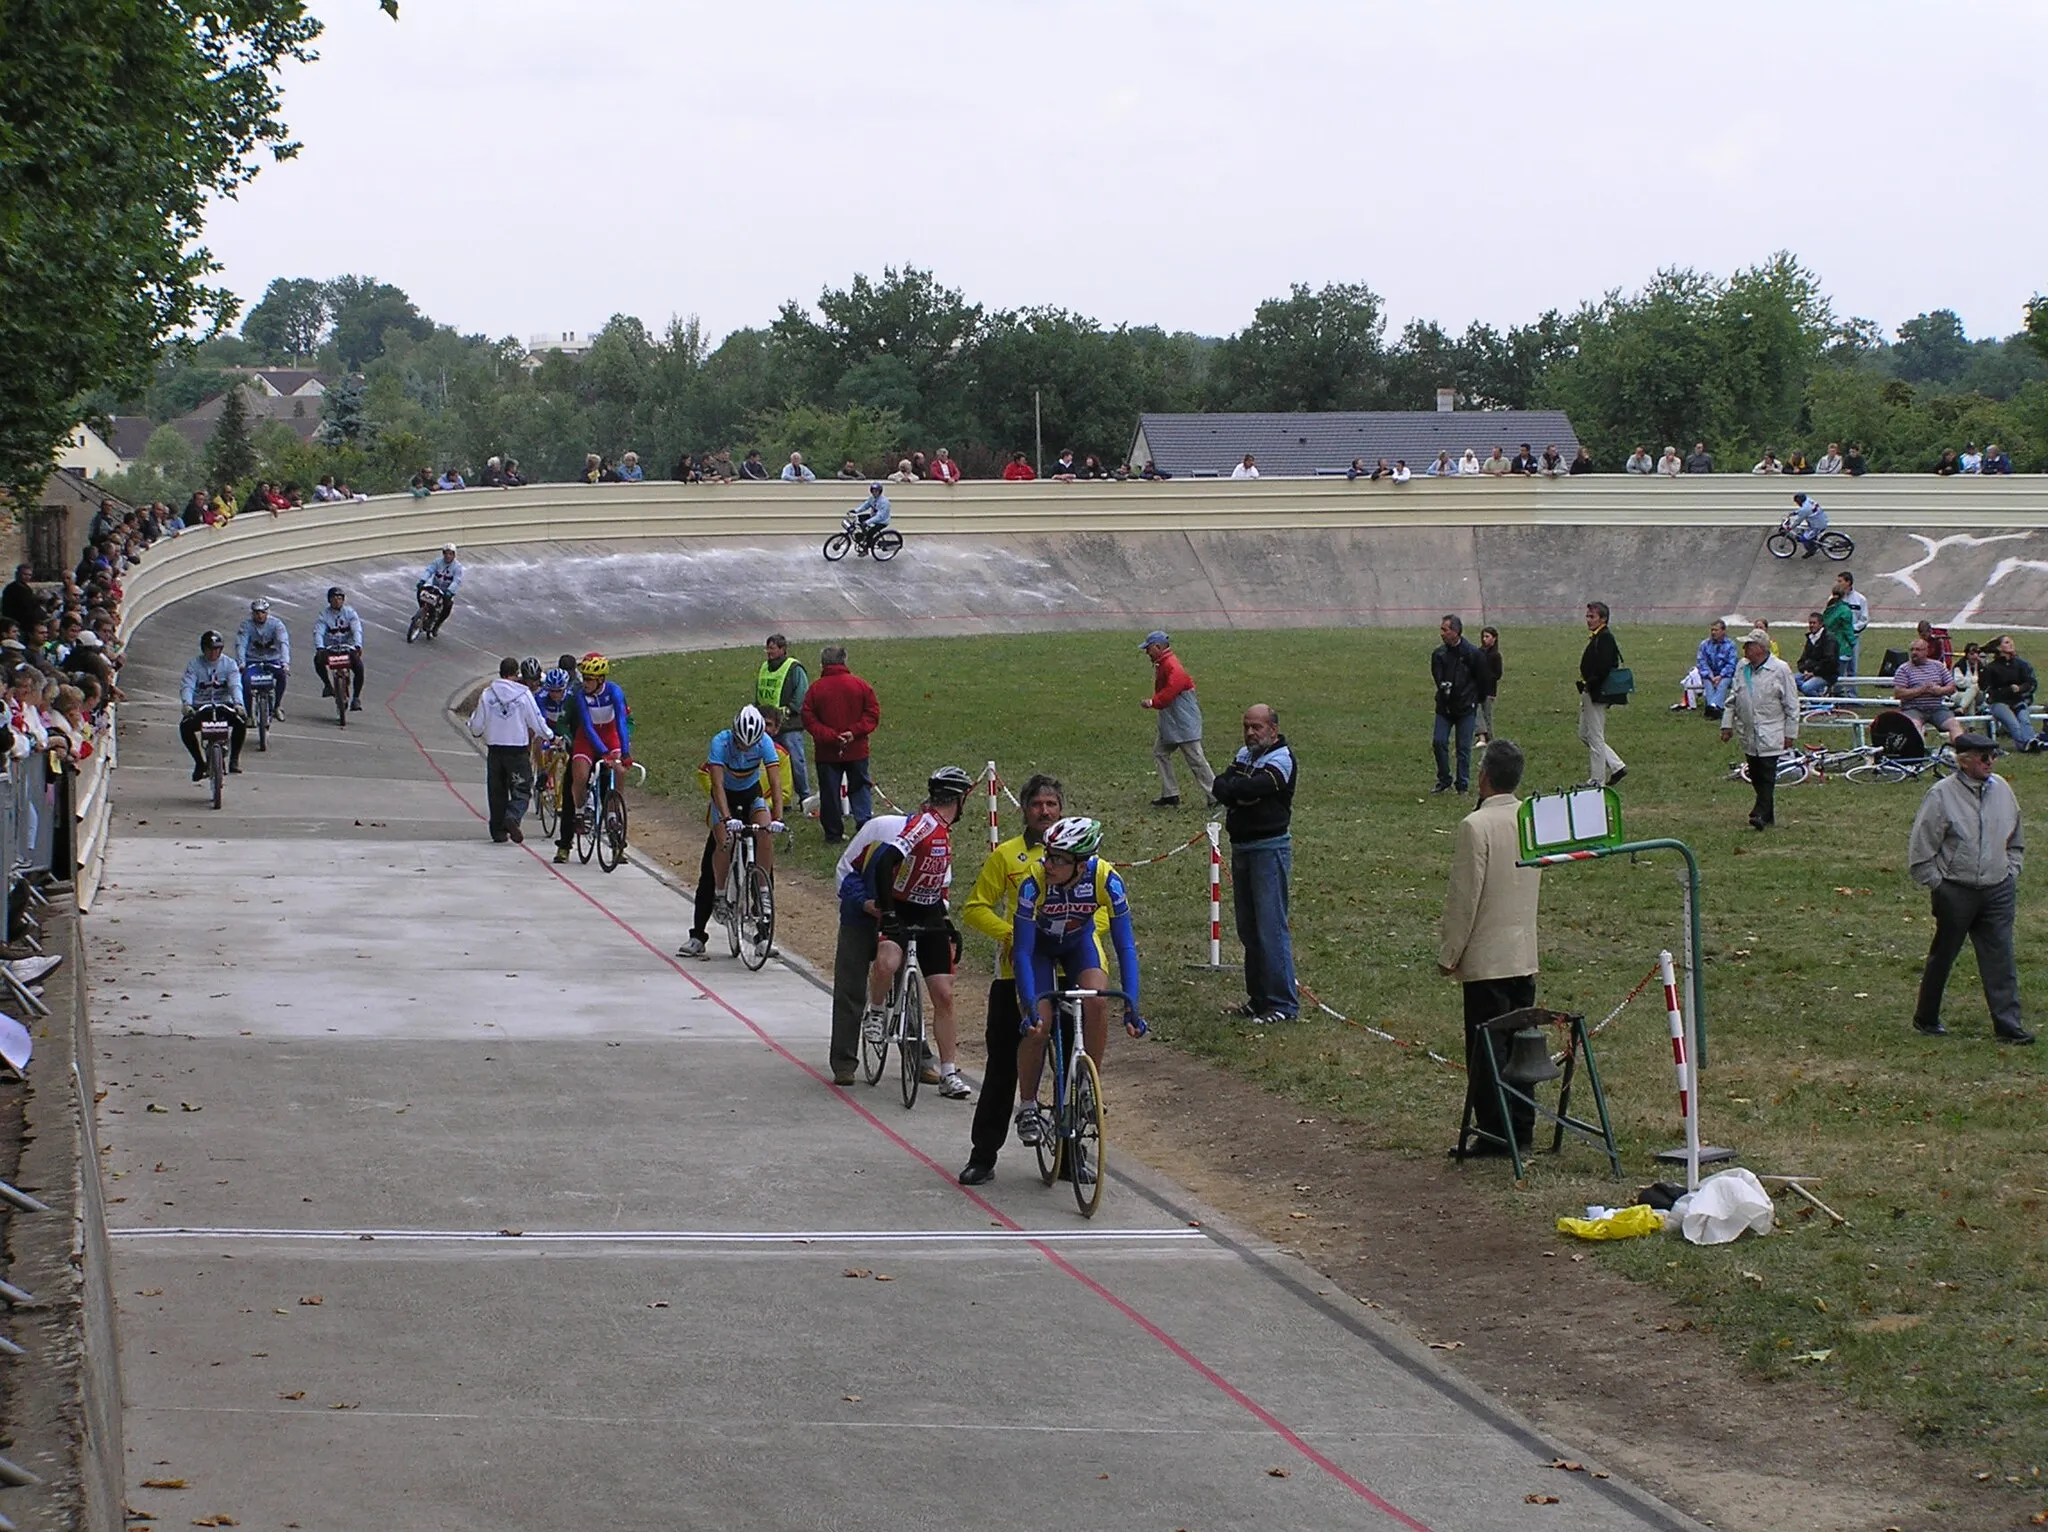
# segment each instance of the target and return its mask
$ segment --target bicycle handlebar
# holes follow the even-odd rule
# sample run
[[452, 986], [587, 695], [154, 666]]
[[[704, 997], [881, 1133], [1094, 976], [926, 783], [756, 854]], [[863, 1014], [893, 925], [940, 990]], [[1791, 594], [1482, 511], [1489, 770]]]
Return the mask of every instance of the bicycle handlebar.
[[1128, 1004], [1132, 1003], [1129, 995], [1122, 991], [1110, 989], [1080, 989], [1058, 989], [1047, 992], [1047, 997], [1055, 1000], [1068, 999], [1106, 998], [1123, 1000]]

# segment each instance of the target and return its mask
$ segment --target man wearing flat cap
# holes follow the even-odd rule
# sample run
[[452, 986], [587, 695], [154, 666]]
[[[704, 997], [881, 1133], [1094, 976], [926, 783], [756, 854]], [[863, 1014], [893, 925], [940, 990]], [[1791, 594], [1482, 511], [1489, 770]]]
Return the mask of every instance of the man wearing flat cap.
[[1755, 801], [1748, 822], [1760, 832], [1773, 825], [1776, 771], [1779, 758], [1797, 739], [1799, 723], [1799, 685], [1785, 661], [1771, 653], [1769, 633], [1755, 628], [1746, 635], [1742, 647], [1744, 656], [1727, 691], [1720, 737], [1724, 742], [1739, 737]]
[[1920, 985], [1912, 1024], [1924, 1035], [1947, 1035], [1939, 1014], [1946, 981], [1966, 938], [1973, 946], [1997, 1041], [2024, 1046], [2036, 1040], [2022, 1024], [2014, 941], [2017, 880], [2025, 857], [2021, 816], [2011, 785], [1992, 771], [1998, 751], [1992, 739], [1973, 731], [1954, 740], [1957, 774], [1934, 783], [1918, 809], [1909, 840], [1908, 861], [1912, 879], [1930, 890], [1936, 929]]
[[1169, 634], [1156, 629], [1146, 636], [1140, 649], [1155, 664], [1154, 693], [1141, 704], [1157, 714], [1157, 734], [1154, 754], [1162, 785], [1162, 796], [1152, 801], [1155, 807], [1176, 807], [1180, 801], [1172, 756], [1180, 754], [1211, 804], [1213, 800], [1214, 773], [1202, 749], [1203, 722], [1193, 680], [1172, 650]]

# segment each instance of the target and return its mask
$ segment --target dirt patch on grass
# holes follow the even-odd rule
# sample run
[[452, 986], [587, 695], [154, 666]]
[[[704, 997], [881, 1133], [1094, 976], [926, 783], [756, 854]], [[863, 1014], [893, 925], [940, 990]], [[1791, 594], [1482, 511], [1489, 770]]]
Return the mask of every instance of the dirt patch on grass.
[[[1968, 1468], [1813, 1384], [1757, 1379], [1679, 1303], [1603, 1268], [1584, 1250], [1543, 1232], [1539, 1217], [1503, 1218], [1497, 1200], [1504, 1164], [1450, 1162], [1374, 1148], [1361, 1124], [1309, 1116], [1285, 1098], [1169, 1046], [1118, 1045], [1113, 1060], [1114, 1139], [1122, 1150], [1178, 1181], [1203, 1201], [1304, 1259], [1357, 1299], [1381, 1307], [1426, 1341], [1458, 1344], [1448, 1363], [1555, 1436], [1716, 1527], [1771, 1532], [1896, 1528], [1903, 1532], [2020, 1526], [2035, 1506], [1972, 1479]], [[830, 973], [837, 924], [836, 902], [822, 880], [790, 868], [778, 875], [778, 945]], [[635, 797], [634, 844], [692, 882], [704, 842], [702, 824], [663, 799]], [[962, 1027], [963, 1061], [979, 1065], [979, 1026]], [[969, 991], [986, 982], [968, 963], [961, 976]]]

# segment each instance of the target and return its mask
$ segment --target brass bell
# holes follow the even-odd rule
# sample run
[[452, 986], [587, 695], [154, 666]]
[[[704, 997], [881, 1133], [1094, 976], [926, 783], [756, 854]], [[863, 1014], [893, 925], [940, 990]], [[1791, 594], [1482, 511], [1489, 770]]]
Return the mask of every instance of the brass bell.
[[1527, 1027], [1512, 1033], [1510, 1054], [1500, 1074], [1504, 1082], [1527, 1090], [1539, 1083], [1559, 1078], [1563, 1072], [1552, 1058], [1543, 1031], [1536, 1027]]

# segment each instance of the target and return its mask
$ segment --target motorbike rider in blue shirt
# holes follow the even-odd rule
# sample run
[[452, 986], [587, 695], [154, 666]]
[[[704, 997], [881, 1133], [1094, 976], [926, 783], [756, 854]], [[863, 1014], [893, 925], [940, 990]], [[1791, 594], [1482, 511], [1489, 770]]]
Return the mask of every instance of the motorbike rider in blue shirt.
[[464, 566], [458, 561], [456, 545], [449, 542], [442, 545], [439, 558], [427, 566], [416, 585], [416, 597], [430, 585], [436, 588], [444, 599], [444, 603], [430, 631], [437, 635], [455, 606], [455, 594], [463, 578]]
[[882, 483], [874, 482], [870, 484], [868, 499], [852, 510], [857, 526], [857, 535], [865, 542], [872, 542], [873, 537], [890, 524], [891, 508]]
[[350, 653], [354, 687], [350, 711], [361, 710], [365, 676], [363, 657], [363, 630], [360, 617], [346, 599], [345, 591], [337, 585], [327, 591], [327, 604], [314, 619], [315, 661], [322, 683], [323, 696], [333, 696], [327, 682], [323, 656], [329, 650], [344, 650]]
[[209, 629], [200, 636], [199, 654], [187, 664], [181, 680], [180, 699], [184, 713], [178, 731], [194, 763], [192, 781], [203, 781], [207, 769], [198, 743], [204, 717], [217, 711], [226, 713], [231, 723], [230, 771], [237, 774], [247, 727], [239, 705], [243, 692], [241, 674], [236, 661], [225, 654], [225, 642], [220, 632]]
[[270, 603], [267, 598], [259, 597], [251, 602], [250, 615], [239, 626], [236, 634], [235, 659], [242, 672], [244, 706], [248, 705], [248, 673], [251, 662], [269, 665], [274, 675], [273, 717], [283, 722], [282, 703], [285, 694], [290, 663], [290, 645], [288, 632], [282, 620], [270, 615]]

